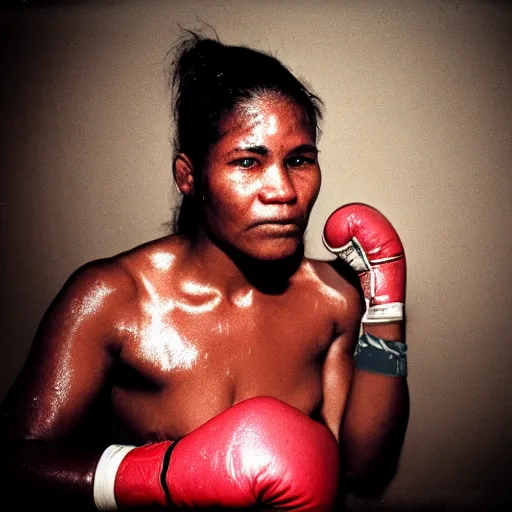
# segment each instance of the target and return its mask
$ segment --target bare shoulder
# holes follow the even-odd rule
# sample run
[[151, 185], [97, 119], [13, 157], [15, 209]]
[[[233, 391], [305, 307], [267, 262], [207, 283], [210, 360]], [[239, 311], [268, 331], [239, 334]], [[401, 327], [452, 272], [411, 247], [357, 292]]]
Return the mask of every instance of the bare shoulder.
[[359, 301], [362, 294], [359, 278], [352, 268], [340, 259], [330, 260], [321, 260], [308, 258], [304, 260], [304, 265], [309, 267], [319, 281], [319, 283], [329, 287], [338, 292], [343, 296], [347, 296], [349, 300], [355, 299]]
[[324, 294], [332, 306], [337, 319], [347, 326], [346, 324], [359, 323], [365, 307], [363, 294], [361, 288], [358, 275], [346, 263], [338, 259], [330, 261], [311, 259], [306, 259], [304, 263], [307, 273], [313, 276], [313, 281], [316, 282], [316, 287], [320, 293]]
[[[121, 307], [127, 303], [134, 300], [137, 294], [137, 284], [140, 274], [152, 259], [158, 259], [158, 254], [163, 254], [162, 248], [166, 245], [165, 238], [145, 243], [126, 251], [107, 257], [90, 261], [80, 266], [70, 275], [54, 301], [54, 306], [61, 304], [73, 304], [79, 309], [88, 308], [103, 312], [107, 310], [110, 303], [112, 307]], [[92, 308], [92, 304], [101, 304], [102, 308]]]
[[188, 238], [178, 235], [168, 235], [163, 237], [151, 240], [119, 254], [115, 258], [121, 262], [133, 272], [137, 273], [141, 269], [147, 269], [153, 266], [159, 267], [160, 266], [164, 267], [166, 263], [174, 262], [188, 245]]
[[86, 298], [115, 295], [120, 296], [124, 295], [128, 296], [134, 293], [134, 280], [129, 268], [124, 262], [121, 255], [111, 257], [93, 260], [84, 264], [78, 268], [71, 274], [62, 288], [57, 299], [66, 297], [78, 299], [79, 297]]
[[112, 307], [121, 307], [129, 302], [133, 302], [137, 298], [139, 284], [142, 276], [150, 274], [153, 269], [168, 269], [177, 258], [182, 244], [177, 237], [169, 236], [147, 242], [128, 250], [109, 257], [93, 260], [81, 266], [73, 272], [61, 290], [57, 299], [79, 300], [90, 305], [101, 302], [103, 312], [109, 303], [112, 303]]
[[177, 236], [170, 235], [158, 239], [154, 239], [109, 257], [91, 261], [76, 270], [75, 275], [91, 279], [100, 279], [120, 288], [126, 288], [134, 285], [139, 274], [154, 267], [165, 267], [175, 260], [180, 252], [180, 248], [183, 244]]
[[36, 345], [47, 342], [54, 346], [58, 346], [57, 340], [73, 340], [84, 346], [94, 345], [95, 340], [114, 340], [113, 331], [116, 321], [121, 314], [125, 314], [132, 305], [137, 292], [134, 279], [120, 257], [111, 257], [91, 261], [77, 268], [68, 278], [50, 304], [45, 313], [37, 331], [35, 339]]

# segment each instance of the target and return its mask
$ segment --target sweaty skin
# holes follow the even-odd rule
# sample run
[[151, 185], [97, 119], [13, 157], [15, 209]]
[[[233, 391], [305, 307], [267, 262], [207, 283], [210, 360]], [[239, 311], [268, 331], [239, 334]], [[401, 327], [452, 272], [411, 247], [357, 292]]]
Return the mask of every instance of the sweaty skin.
[[[224, 410], [246, 398], [265, 395], [278, 398], [329, 426], [337, 440], [353, 372], [352, 356], [359, 331], [362, 308], [359, 290], [328, 263], [302, 257], [302, 239], [321, 181], [314, 136], [301, 109], [289, 100], [269, 98], [250, 101], [222, 122], [220, 138], [210, 149], [200, 183], [195, 183], [187, 155], [177, 155], [174, 177], [183, 194], [201, 194], [204, 224], [197, 237], [174, 235], [156, 240], [114, 257], [89, 263], [72, 275], [43, 318], [25, 367], [1, 408], [2, 440], [17, 447], [9, 459], [23, 479], [26, 475], [22, 460], [29, 442], [54, 446], [46, 455], [41, 449], [31, 452], [31, 479], [51, 487], [56, 479], [89, 500], [94, 466], [101, 449], [114, 442], [134, 445], [182, 437]], [[77, 453], [86, 446], [92, 449], [81, 460]], [[65, 443], [67, 448], [60, 453], [55, 447]]]

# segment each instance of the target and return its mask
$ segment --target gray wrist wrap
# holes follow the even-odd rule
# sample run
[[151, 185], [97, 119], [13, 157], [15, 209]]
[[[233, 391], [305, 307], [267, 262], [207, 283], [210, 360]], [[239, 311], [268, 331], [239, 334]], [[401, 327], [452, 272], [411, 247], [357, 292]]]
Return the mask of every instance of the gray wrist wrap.
[[359, 339], [354, 354], [356, 367], [360, 369], [388, 376], [407, 377], [407, 358], [406, 354], [407, 348], [406, 343], [385, 340], [364, 332]]

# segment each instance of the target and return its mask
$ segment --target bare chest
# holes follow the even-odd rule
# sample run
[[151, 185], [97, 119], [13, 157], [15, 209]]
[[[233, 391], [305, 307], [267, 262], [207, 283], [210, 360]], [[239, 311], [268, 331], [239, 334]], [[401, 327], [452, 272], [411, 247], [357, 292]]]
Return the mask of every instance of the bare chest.
[[222, 302], [215, 304], [213, 300], [194, 303], [163, 303], [142, 305], [140, 317], [119, 327], [124, 339], [119, 364], [127, 376], [117, 381], [113, 392], [114, 406], [122, 421], [135, 427], [136, 435], [142, 439], [159, 439], [183, 435], [233, 404], [253, 396], [267, 395], [282, 399], [309, 414], [321, 403], [321, 371], [323, 359], [333, 337], [333, 322], [319, 304], [307, 297], [297, 297], [297, 300], [269, 300], [259, 304], [239, 302], [235, 305]]

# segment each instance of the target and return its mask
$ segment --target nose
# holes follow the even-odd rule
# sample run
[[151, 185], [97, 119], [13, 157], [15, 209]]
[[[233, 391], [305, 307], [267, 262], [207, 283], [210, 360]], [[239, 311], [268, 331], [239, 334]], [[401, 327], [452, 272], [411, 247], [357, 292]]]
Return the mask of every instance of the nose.
[[260, 191], [260, 198], [263, 203], [268, 204], [289, 204], [294, 203], [297, 199], [297, 194], [293, 182], [287, 169], [282, 165], [276, 165], [268, 166], [262, 178], [262, 183]]

